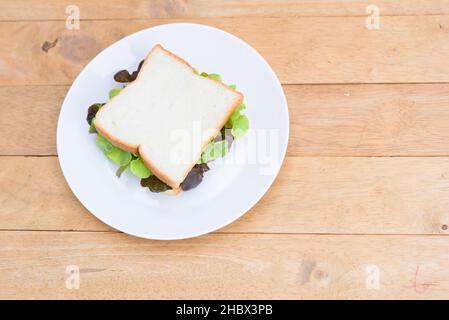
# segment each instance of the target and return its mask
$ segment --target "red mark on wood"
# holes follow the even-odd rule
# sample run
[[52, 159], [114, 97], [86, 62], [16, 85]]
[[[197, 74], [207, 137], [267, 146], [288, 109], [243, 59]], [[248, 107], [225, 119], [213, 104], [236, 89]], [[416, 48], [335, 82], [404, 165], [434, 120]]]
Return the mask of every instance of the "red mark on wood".
[[404, 287], [409, 288], [410, 288], [414, 289], [415, 293], [416, 293], [420, 294], [426, 292], [431, 286], [435, 286], [438, 285], [434, 283], [430, 283], [418, 282], [418, 277], [420, 268], [421, 267], [417, 266], [414, 277], [410, 282], [411, 284], [407, 286]]

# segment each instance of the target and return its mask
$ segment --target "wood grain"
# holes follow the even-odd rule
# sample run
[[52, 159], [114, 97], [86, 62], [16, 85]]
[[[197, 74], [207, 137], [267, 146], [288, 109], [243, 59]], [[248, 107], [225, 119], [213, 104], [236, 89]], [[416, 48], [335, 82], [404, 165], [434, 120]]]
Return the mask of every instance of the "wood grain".
[[[243, 217], [219, 232], [296, 233], [418, 234], [448, 234], [449, 216], [449, 159], [436, 157], [424, 158], [369, 158], [359, 157], [353, 158], [287, 157], [280, 174], [272, 187], [261, 201]], [[57, 158], [39, 157], [0, 157], [0, 229], [39, 230], [79, 230], [106, 231], [111, 229], [100, 222], [84, 209], [70, 191], [60, 171]]]
[[[126, 1], [114, 0], [105, 1], [77, 0], [75, 4], [79, 7], [81, 19], [131, 19], [154, 18], [185, 18], [250, 16], [254, 17], [327, 16], [365, 16], [367, 6], [374, 2], [369, 0], [322, 0], [318, 1], [296, 0], [283, 0], [279, 1], [267, 0], [213, 0], [193, 0], [188, 1], [180, 0], [130, 0]], [[0, 13], [0, 20], [63, 20], [67, 19], [66, 7], [75, 3], [69, 1], [53, 0], [40, 1], [14, 0], [2, 0], [2, 9]], [[449, 14], [449, 0], [376, 0], [375, 4], [379, 7], [381, 15], [416, 15]]]
[[[168, 242], [148, 241], [130, 237], [123, 234], [97, 233], [33, 232], [0, 232], [2, 255], [0, 262], [0, 280], [2, 287], [0, 298], [67, 298], [121, 298], [222, 299], [299, 299], [336, 298], [409, 299], [448, 298], [449, 286], [448, 270], [449, 266], [449, 243], [445, 237], [398, 236], [252, 235], [211, 235], [184, 241]], [[79, 290], [66, 288], [66, 267], [73, 264], [79, 268], [80, 286]]]
[[[297, 18], [260, 18], [182, 19], [186, 21], [197, 22], [219, 27], [240, 37], [256, 48], [270, 63], [283, 83], [344, 83], [449, 82], [449, 61], [446, 56], [449, 49], [449, 16], [431, 16], [410, 16], [382, 17], [381, 30], [368, 30], [365, 26], [365, 17], [339, 17], [325, 18], [321, 17]], [[117, 40], [136, 31], [163, 23], [181, 21], [174, 19], [83, 21], [80, 30], [66, 30], [64, 21], [0, 22], [0, 29], [4, 35], [0, 40], [0, 85], [69, 85], [84, 66], [100, 51]], [[45, 43], [52, 43], [57, 39], [56, 46], [47, 50], [42, 49]]]
[[285, 86], [289, 106], [291, 127], [289, 155], [326, 156], [434, 156], [449, 155], [449, 107], [449, 86], [445, 84], [401, 85], [337, 85], [315, 86]]
[[0, 102], [2, 113], [0, 120], [0, 155], [56, 155], [56, 131], [59, 112], [64, 98], [68, 88], [62, 86], [46, 87], [15, 86], [13, 87], [0, 87]]
[[[380, 30], [368, 30], [365, 25], [369, 0], [256, 0], [252, 1], [164, 0], [76, 0], [81, 14], [80, 30], [66, 30], [66, 8], [72, 1], [46, 0], [40, 1], [2, 0], [0, 6], [0, 103], [2, 109], [0, 127], [0, 299], [29, 298], [98, 298], [279, 299], [449, 299], [449, 210], [449, 58], [449, 0], [376, 0], [374, 4], [380, 8]], [[288, 155], [278, 178], [263, 199], [242, 218], [217, 232], [198, 238], [174, 242], [150, 241], [134, 238], [116, 231], [99, 221], [83, 207], [71, 192], [61, 173], [56, 155], [56, 123], [62, 100], [75, 77], [96, 54], [119, 39], [141, 29], [169, 22], [194, 22], [215, 26], [237, 35], [258, 50], [272, 66], [283, 84], [289, 104], [291, 127]], [[66, 289], [67, 269], [70, 264], [80, 267], [81, 282], [79, 291]]]
[[51, 157], [0, 157], [0, 211], [5, 223], [0, 229], [17, 229], [40, 230], [50, 229], [57, 230], [111, 230], [99, 221], [86, 210], [71, 192], [62, 175], [57, 158]]
[[[449, 84], [408, 84], [406, 85], [324, 85], [284, 86], [289, 105], [291, 127], [288, 154], [298, 156], [434, 156], [449, 155], [449, 107]], [[0, 120], [0, 136], [8, 138], [0, 139], [0, 155], [56, 155], [56, 127], [59, 111], [68, 87], [64, 86], [15, 86], [11, 87], [0, 87], [0, 104], [4, 106]], [[83, 114], [87, 109], [86, 105], [82, 110]]]

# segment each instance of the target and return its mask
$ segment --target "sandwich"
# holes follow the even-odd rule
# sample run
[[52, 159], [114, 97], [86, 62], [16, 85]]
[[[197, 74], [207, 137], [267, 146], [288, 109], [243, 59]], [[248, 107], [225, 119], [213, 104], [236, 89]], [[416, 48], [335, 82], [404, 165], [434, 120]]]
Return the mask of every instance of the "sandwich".
[[120, 70], [114, 76], [115, 81], [124, 84], [124, 88], [112, 89], [109, 93], [109, 101], [105, 103], [95, 103], [89, 107], [87, 117], [89, 132], [97, 134], [96, 143], [107, 157], [118, 165], [117, 177], [128, 169], [140, 179], [140, 184], [153, 192], [165, 192], [172, 195], [195, 188], [199, 185], [209, 168], [208, 163], [227, 154], [234, 140], [242, 137], [249, 128], [248, 118], [242, 112], [246, 107], [243, 103], [243, 94], [236, 90], [236, 85], [225, 85], [218, 74], [200, 73], [181, 58], [157, 44], [140, 63], [136, 71], [130, 73], [126, 70]]

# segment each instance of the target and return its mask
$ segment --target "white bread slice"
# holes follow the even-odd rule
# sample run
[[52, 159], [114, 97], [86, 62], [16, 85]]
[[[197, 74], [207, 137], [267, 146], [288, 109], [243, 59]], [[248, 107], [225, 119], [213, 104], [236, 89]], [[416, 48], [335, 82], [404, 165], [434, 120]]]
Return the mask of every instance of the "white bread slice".
[[99, 133], [116, 146], [127, 151], [140, 154], [144, 162], [157, 177], [174, 189], [179, 189], [180, 184], [195, 164], [206, 146], [217, 134], [232, 113], [242, 103], [243, 95], [218, 81], [198, 75], [188, 63], [156, 44], [147, 56], [136, 80], [128, 85], [116, 96], [100, 109], [96, 115], [95, 126]]

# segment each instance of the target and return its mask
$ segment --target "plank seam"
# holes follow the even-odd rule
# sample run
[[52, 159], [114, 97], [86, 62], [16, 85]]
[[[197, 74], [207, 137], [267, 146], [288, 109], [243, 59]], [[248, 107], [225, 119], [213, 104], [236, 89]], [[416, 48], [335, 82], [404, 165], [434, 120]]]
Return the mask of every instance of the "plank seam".
[[[296, 233], [292, 232], [235, 232], [222, 232], [218, 231], [216, 232], [212, 232], [206, 235], [273, 235], [278, 236], [287, 235], [296, 236], [300, 235], [315, 236], [379, 236], [418, 236], [429, 237], [427, 236], [436, 237], [445, 237], [449, 236], [449, 234], [445, 234], [441, 233], [437, 234], [425, 233], [418, 234], [412, 233], [344, 233], [304, 232], [300, 232]], [[118, 234], [127, 234], [121, 231], [113, 230], [65, 230], [41, 229], [43, 230], [35, 229], [0, 229], [0, 232], [18, 232], [29, 233], [33, 232], [64, 233], [95, 233]]]
[[[80, 18], [80, 22], [105, 21], [143, 21], [158, 20], [162, 21], [169, 20], [173, 21], [177, 20], [180, 21], [189, 20], [194, 20], [198, 21], [201, 20], [224, 19], [233, 20], [249, 18], [258, 19], [283, 19], [287, 18], [294, 19], [329, 18], [365, 18], [369, 16], [368, 14], [362, 13], [361, 14], [345, 15], [287, 15], [283, 14], [275, 15], [249, 15], [227, 16], [185, 16], [163, 17], [146, 17], [138, 18], [140, 17], [120, 18]], [[66, 21], [66, 18], [25, 19], [21, 18], [17, 19], [0, 19], [0, 22], [12, 23], [21, 22], [51, 22]], [[435, 17], [442, 17], [449, 16], [449, 13], [433, 13], [423, 14], [417, 13], [415, 14], [382, 14], [382, 17]]]

